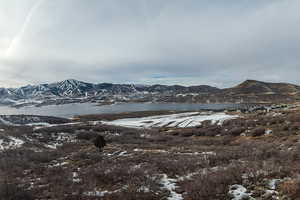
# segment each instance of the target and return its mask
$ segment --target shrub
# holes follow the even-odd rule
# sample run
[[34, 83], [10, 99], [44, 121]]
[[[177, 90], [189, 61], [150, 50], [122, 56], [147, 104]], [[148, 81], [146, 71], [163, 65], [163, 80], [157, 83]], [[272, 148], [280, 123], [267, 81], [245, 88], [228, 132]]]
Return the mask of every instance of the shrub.
[[208, 136], [215, 136], [219, 134], [220, 134], [221, 130], [222, 130], [220, 126], [215, 125], [210, 127], [207, 129], [207, 131], [205, 135]]
[[221, 133], [221, 129], [222, 130], [220, 126], [214, 125], [213, 125], [209, 127], [196, 129], [195, 135], [198, 136], [215, 136]]
[[183, 137], [190, 137], [194, 135], [195, 135], [195, 131], [193, 130], [181, 130], [179, 135]]
[[300, 197], [300, 181], [298, 180], [288, 180], [290, 181], [286, 181], [280, 185], [280, 189], [283, 193], [287, 195], [293, 199], [295, 199], [299, 197]]
[[250, 135], [254, 137], [256, 137], [261, 136], [265, 134], [265, 128], [259, 127], [260, 128], [256, 128], [250, 131]]
[[183, 182], [183, 188], [187, 193], [186, 197], [190, 200], [211, 199], [209, 200], [227, 199], [228, 190], [230, 185], [236, 184], [240, 184], [242, 181], [242, 171], [237, 167], [232, 167], [224, 170], [212, 171], [208, 172], [197, 175], [194, 180], [190, 181]]
[[106, 142], [103, 136], [99, 135], [95, 138], [94, 143], [94, 144], [98, 149], [99, 147], [99, 151], [103, 151], [101, 150], [106, 146]]
[[207, 129], [205, 128], [200, 128], [198, 129], [197, 130], [197, 131], [195, 135], [198, 136], [205, 136], [207, 131]]
[[47, 163], [53, 160], [57, 159], [58, 155], [59, 156], [58, 152], [52, 151], [46, 152], [48, 151], [43, 151], [45, 152], [32, 152], [32, 153], [27, 155], [28, 159], [32, 162], [37, 163]]
[[96, 137], [97, 136], [96, 134], [98, 133], [87, 131], [82, 131], [80, 132], [76, 135], [76, 137], [77, 139], [82, 140], [90, 140]]
[[247, 129], [243, 128], [234, 128], [228, 131], [229, 136], [230, 135], [235, 136], [239, 136]]
[[288, 119], [290, 122], [300, 122], [300, 115], [298, 114], [293, 114], [289, 116]]
[[170, 142], [173, 140], [173, 137], [165, 135], [157, 135], [149, 137], [149, 142], [161, 143], [165, 143]]
[[10, 184], [5, 182], [1, 184], [0, 185], [0, 200], [34, 200], [35, 198], [27, 191], [25, 191], [19, 188], [14, 184]]

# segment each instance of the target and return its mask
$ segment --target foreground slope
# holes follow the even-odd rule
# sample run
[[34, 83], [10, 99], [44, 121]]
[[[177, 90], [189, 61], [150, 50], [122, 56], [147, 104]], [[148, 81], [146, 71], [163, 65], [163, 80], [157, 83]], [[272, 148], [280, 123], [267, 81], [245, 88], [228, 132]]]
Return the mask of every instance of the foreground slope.
[[[294, 200], [298, 198], [300, 193], [300, 156], [300, 107], [290, 107], [287, 109], [278, 109], [267, 112], [255, 112], [248, 114], [240, 114], [238, 118], [225, 120], [221, 123], [211, 123], [211, 121], [204, 121], [197, 126], [188, 128], [163, 126], [158, 128], [137, 129], [102, 124], [103, 120], [108, 121], [118, 119], [122, 116], [128, 118], [143, 114], [134, 113], [130, 117], [130, 113], [111, 115], [79, 116], [73, 123], [65, 122], [58, 124], [44, 123], [46, 124], [1, 125], [0, 138], [0, 170], [0, 199], [21, 199], [25, 200], [42, 199], [48, 199], [52, 200], [63, 199], [73, 200], [77, 199], [90, 200], [102, 199], [107, 200], [130, 200], [134, 199], [153, 200], [157, 199], [174, 200], [194, 200], [205, 199], [209, 200], [264, 199], [287, 199]], [[98, 135], [102, 135], [108, 143], [103, 152], [99, 152], [93, 144], [93, 139]]]

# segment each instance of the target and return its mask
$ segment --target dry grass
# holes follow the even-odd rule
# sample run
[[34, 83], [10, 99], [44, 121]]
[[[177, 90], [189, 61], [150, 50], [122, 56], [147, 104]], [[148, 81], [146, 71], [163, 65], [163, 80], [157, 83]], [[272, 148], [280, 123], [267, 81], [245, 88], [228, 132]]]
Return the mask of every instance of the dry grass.
[[[7, 151], [0, 153], [0, 194], [6, 193], [6, 199], [15, 199], [14, 192], [7, 192], [8, 185], [10, 191], [25, 191], [23, 199], [96, 199], [114, 200], [119, 199], [129, 200], [138, 199], [166, 199], [170, 196], [170, 192], [161, 186], [161, 179], [163, 174], [177, 180], [177, 192], [183, 194], [184, 198], [189, 200], [198, 199], [231, 199], [228, 195], [229, 186], [235, 184], [241, 184], [249, 188], [264, 187], [264, 180], [275, 178], [281, 179], [290, 178], [281, 183], [278, 190], [283, 197], [285, 195], [295, 200], [299, 194], [299, 180], [296, 176], [300, 174], [300, 150], [299, 135], [294, 134], [298, 132], [291, 124], [289, 118], [296, 119], [294, 112], [275, 117], [262, 116], [258, 121], [258, 116], [251, 116], [245, 119], [238, 119], [225, 122], [223, 127], [206, 123], [199, 127], [184, 129], [160, 129], [146, 130], [100, 125], [92, 125], [88, 123], [39, 129], [34, 132], [43, 136], [45, 142], [51, 140], [50, 136], [54, 133], [65, 132], [72, 134], [77, 138], [76, 143], [67, 143], [55, 150], [43, 150], [43, 152], [34, 152], [25, 146], [19, 149]], [[33, 134], [33, 130], [27, 127], [6, 127], [7, 134], [29, 136]], [[108, 143], [103, 153], [99, 153], [93, 144], [92, 139], [98, 134], [104, 136]], [[108, 190], [104, 197], [88, 196], [87, 192]], [[265, 129], [272, 129], [274, 134], [264, 136]], [[74, 171], [79, 182], [74, 181]], [[244, 132], [247, 136], [239, 136]], [[34, 187], [29, 186], [31, 182]], [[247, 174], [247, 179], [243, 178]]]

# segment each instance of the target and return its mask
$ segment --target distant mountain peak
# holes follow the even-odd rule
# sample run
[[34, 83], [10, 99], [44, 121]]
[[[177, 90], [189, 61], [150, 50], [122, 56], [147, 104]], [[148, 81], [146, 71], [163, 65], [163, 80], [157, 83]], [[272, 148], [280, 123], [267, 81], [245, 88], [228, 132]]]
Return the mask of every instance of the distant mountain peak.
[[249, 80], [246, 80], [243, 82], [237, 85], [236, 87], [240, 87], [254, 84], [265, 84], [266, 82], [259, 81], [257, 80], [247, 79]]
[[68, 79], [58, 82], [60, 84], [69, 84], [74, 85], [85, 84], [85, 82], [74, 79]]
[[250, 82], [248, 83], [255, 82], [263, 82], [261, 81], [260, 81], [252, 79], [248, 79], [243, 82], [245, 83]]

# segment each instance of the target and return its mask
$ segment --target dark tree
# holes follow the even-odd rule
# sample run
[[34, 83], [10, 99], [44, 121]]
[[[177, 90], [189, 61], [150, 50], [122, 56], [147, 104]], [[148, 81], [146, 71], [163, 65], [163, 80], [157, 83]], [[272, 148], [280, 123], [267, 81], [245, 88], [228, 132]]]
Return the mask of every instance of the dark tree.
[[103, 136], [99, 135], [95, 138], [94, 143], [94, 144], [98, 149], [99, 147], [99, 151], [102, 152], [103, 148], [106, 146], [106, 142]]

